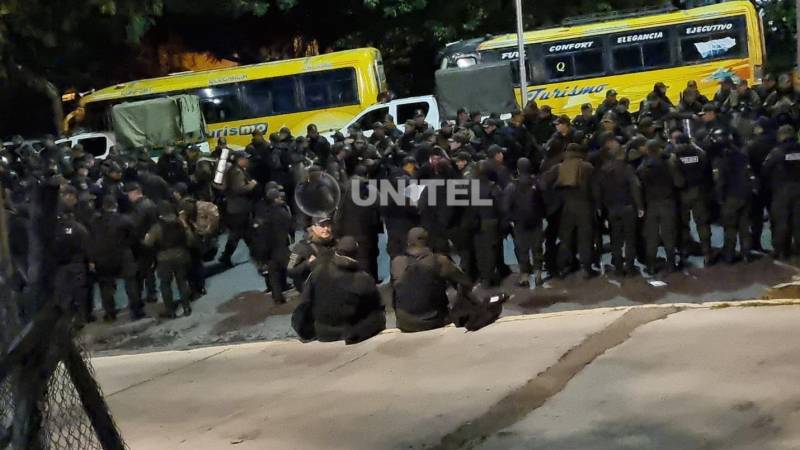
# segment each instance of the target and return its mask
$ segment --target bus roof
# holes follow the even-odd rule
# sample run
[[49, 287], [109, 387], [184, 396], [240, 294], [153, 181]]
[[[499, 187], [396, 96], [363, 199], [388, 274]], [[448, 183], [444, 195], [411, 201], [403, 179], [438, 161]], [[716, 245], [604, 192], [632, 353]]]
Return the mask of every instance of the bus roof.
[[131, 97], [135, 97], [231, 83], [248, 80], [289, 75], [337, 67], [366, 58], [377, 58], [380, 52], [374, 48], [360, 48], [356, 49], [334, 52], [315, 56], [224, 68], [193, 72], [189, 71], [161, 77], [138, 80], [119, 84], [101, 89], [81, 99], [81, 105], [98, 101], [112, 100]]
[[[645, 14], [635, 17], [590, 23], [573, 26], [564, 26], [530, 31], [525, 33], [524, 37], [527, 44], [583, 37], [587, 36], [612, 33], [635, 29], [647, 28], [685, 22], [695, 20], [710, 19], [745, 13], [756, 15], [755, 9], [751, 2], [746, 0], [736, 0], [683, 10], [677, 9], [671, 12]], [[489, 38], [478, 46], [478, 50], [488, 50], [509, 47], [517, 45], [517, 34], [506, 34]]]

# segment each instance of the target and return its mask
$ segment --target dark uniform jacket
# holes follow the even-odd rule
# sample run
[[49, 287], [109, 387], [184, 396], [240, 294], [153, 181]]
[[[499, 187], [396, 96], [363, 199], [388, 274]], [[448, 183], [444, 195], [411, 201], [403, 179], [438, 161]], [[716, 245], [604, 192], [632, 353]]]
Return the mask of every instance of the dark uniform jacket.
[[519, 227], [525, 229], [530, 229], [541, 226], [545, 215], [545, 207], [541, 192], [536, 179], [533, 175], [525, 175], [513, 181], [506, 186], [503, 195], [503, 211], [506, 217], [506, 221], [513, 222], [515, 227]]
[[637, 210], [644, 210], [640, 182], [633, 167], [623, 159], [615, 159], [605, 163], [594, 176], [594, 194], [598, 203], [610, 211], [627, 206], [632, 206]]
[[249, 214], [252, 210], [252, 193], [255, 187], [250, 184], [251, 179], [247, 173], [238, 166], [234, 166], [229, 169], [226, 189], [227, 205], [226, 213], [231, 214]]
[[646, 202], [649, 204], [655, 202], [674, 199], [675, 191], [676, 187], [683, 184], [682, 178], [675, 168], [675, 164], [670, 155], [663, 153], [656, 156], [646, 156], [637, 170], [637, 174], [641, 181]]
[[179, 220], [167, 221], [159, 220], [147, 233], [143, 242], [145, 246], [154, 248], [157, 252], [157, 260], [160, 262], [165, 261], [189, 264], [190, 260], [190, 254], [189, 249], [194, 243], [195, 238], [189, 227], [184, 226]]
[[[357, 260], [336, 254], [326, 262], [318, 266], [312, 273], [302, 294], [310, 304], [317, 338], [322, 341], [329, 341], [343, 339], [351, 343], [358, 342], [375, 335], [385, 328], [385, 317], [380, 294], [371, 276], [360, 269]], [[378, 315], [377, 320], [369, 320], [369, 326], [361, 325], [373, 315]]]
[[[292, 249], [287, 269], [288, 275], [295, 280], [305, 280], [317, 265], [326, 261], [333, 257], [333, 253], [335, 242], [333, 239], [323, 240], [312, 238], [299, 241]], [[316, 257], [313, 262], [308, 261], [312, 256]]]
[[90, 260], [96, 263], [98, 275], [102, 275], [107, 272], [111, 275], [117, 275], [120, 270], [129, 269], [128, 265], [133, 263], [132, 247], [135, 240], [135, 231], [133, 222], [127, 216], [117, 213], [104, 213], [95, 215], [91, 222], [90, 231], [91, 237], [89, 247]]
[[457, 284], [468, 291], [473, 287], [469, 277], [465, 274], [446, 256], [434, 253], [427, 247], [409, 249], [406, 255], [396, 257], [391, 263], [391, 276], [394, 293], [394, 308], [422, 320], [440, 321], [447, 316], [449, 303], [446, 291], [449, 283]]
[[288, 262], [289, 256], [289, 238], [293, 231], [293, 223], [291, 214], [285, 206], [260, 202], [256, 206], [251, 229], [250, 249], [252, 257], [257, 261], [263, 262], [273, 259], [282, 259]]

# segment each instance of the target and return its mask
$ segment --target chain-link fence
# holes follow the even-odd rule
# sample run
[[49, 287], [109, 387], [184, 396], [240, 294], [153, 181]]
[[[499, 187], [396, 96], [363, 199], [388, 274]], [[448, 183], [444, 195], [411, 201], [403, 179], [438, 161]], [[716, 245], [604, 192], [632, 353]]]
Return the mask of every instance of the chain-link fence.
[[[77, 345], [72, 310], [54, 301], [55, 295], [23, 296], [20, 291], [19, 277], [10, 261], [7, 220], [3, 196], [0, 191], [0, 449], [29, 450], [124, 450], [125, 446], [109, 412], [84, 350]], [[45, 299], [41, 306], [26, 316], [19, 312], [25, 303], [32, 304], [32, 300]], [[29, 233], [29, 241], [40, 238]]]
[[[23, 449], [62, 450], [97, 450], [125, 448], [119, 434], [107, 410], [100, 391], [93, 378], [90, 364], [75, 345], [68, 345], [64, 350], [75, 354], [64, 356], [47, 375], [42, 394], [34, 403], [34, 408], [22, 408], [21, 402], [30, 401], [32, 385], [21, 377], [41, 375], [47, 368], [16, 367], [0, 383], [0, 422], [4, 435], [0, 448]], [[13, 427], [24, 427], [37, 430], [32, 433], [22, 433]]]

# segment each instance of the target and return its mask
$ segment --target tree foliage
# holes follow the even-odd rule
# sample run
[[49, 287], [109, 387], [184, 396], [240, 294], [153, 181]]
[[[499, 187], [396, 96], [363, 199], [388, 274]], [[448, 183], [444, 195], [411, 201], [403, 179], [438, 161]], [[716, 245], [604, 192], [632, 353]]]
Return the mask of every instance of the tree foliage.
[[[514, 0], [191, 0], [0, 0], [0, 80], [17, 77], [42, 87], [50, 81], [60, 89], [73, 86], [83, 90], [141, 77], [161, 75], [165, 69], [157, 64], [159, 47], [171, 42], [170, 51], [208, 51], [221, 58], [235, 59], [243, 63], [306, 55], [316, 52], [374, 45], [382, 51], [391, 87], [401, 95], [430, 92], [433, 87], [434, 56], [447, 42], [489, 34], [511, 33], [515, 28]], [[557, 24], [568, 16], [662, 4], [664, 0], [523, 0], [524, 20], [527, 29]], [[791, 67], [794, 58], [795, 0], [760, 0], [759, 5], [764, 14], [770, 61], [777, 68]]]
[[775, 72], [781, 72], [790, 70], [795, 66], [797, 48], [795, 39], [796, 29], [796, 0], [766, 0], [757, 2], [762, 12], [765, 31], [765, 37], [767, 52], [768, 70]]

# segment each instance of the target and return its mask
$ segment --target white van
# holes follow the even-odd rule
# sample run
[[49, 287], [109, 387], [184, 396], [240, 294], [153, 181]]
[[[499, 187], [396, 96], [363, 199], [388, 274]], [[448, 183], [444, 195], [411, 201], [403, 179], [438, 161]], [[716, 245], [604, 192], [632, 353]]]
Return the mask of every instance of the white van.
[[[394, 100], [386, 103], [376, 104], [367, 108], [360, 113], [349, 122], [339, 131], [346, 136], [348, 128], [354, 124], [358, 124], [364, 135], [368, 137], [371, 136], [373, 124], [377, 122], [383, 122], [387, 114], [392, 116], [397, 127], [402, 131], [404, 130], [404, 125], [407, 120], [413, 120], [415, 114], [417, 110], [423, 111], [426, 115], [426, 122], [436, 129], [440, 128], [440, 117], [438, 104], [434, 96], [430, 95], [428, 96], [412, 97]], [[322, 134], [332, 142], [334, 131]]]
[[113, 132], [89, 132], [77, 134], [54, 142], [58, 145], [65, 145], [71, 148], [77, 144], [81, 144], [85, 152], [93, 156], [97, 159], [103, 160], [107, 158], [112, 149], [116, 144], [116, 139]]

